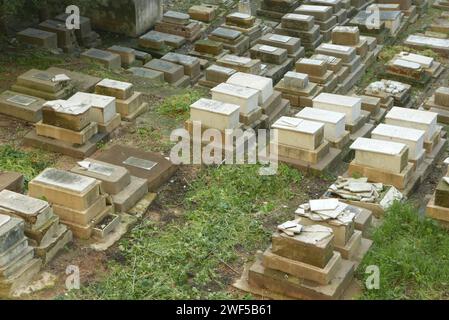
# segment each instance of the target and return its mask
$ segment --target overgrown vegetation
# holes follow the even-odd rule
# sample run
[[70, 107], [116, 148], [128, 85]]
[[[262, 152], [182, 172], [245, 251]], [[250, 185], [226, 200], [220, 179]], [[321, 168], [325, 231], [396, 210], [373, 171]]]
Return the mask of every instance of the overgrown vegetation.
[[18, 172], [24, 175], [26, 183], [36, 176], [42, 171], [48, 167], [51, 167], [54, 163], [56, 159], [55, 155], [36, 150], [29, 152], [23, 151], [10, 145], [2, 145], [0, 148], [0, 171], [13, 171]]
[[373, 236], [374, 243], [358, 270], [358, 277], [364, 281], [368, 275], [363, 273], [368, 265], [377, 265], [380, 269], [380, 289], [365, 290], [361, 299], [445, 299], [449, 298], [448, 290], [449, 286], [449, 234], [432, 220], [420, 217], [416, 209], [409, 204], [395, 203], [387, 213], [381, 227], [376, 230]]
[[157, 112], [163, 115], [173, 117], [179, 119], [187, 119], [190, 109], [190, 105], [204, 96], [203, 92], [199, 90], [190, 90], [183, 94], [170, 96], [164, 99], [156, 108]]
[[[252, 258], [256, 249], [267, 247], [273, 226], [263, 227], [266, 222], [278, 223], [287, 218], [280, 213], [274, 214], [273, 210], [282, 206], [298, 192], [301, 179], [299, 172], [282, 165], [279, 174], [274, 176], [259, 176], [257, 166], [225, 166], [205, 169], [191, 187], [185, 199], [186, 212], [183, 218], [163, 226], [157, 223], [146, 220], [132, 231], [128, 239], [121, 241], [120, 250], [125, 258], [125, 263], [112, 262], [111, 270], [101, 282], [89, 285], [81, 291], [81, 297], [104, 299], [187, 299], [210, 298], [232, 298], [227, 290], [226, 273], [230, 271], [230, 265], [246, 253]], [[239, 275], [232, 272], [230, 280]], [[239, 261], [239, 266], [243, 265], [244, 261]]]

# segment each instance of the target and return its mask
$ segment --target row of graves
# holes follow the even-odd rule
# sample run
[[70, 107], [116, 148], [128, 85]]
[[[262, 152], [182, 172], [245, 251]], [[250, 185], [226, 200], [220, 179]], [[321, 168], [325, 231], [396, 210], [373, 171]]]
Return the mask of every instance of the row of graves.
[[72, 53], [80, 47], [94, 48], [101, 45], [101, 40], [98, 34], [92, 30], [90, 18], [80, 16], [80, 25], [79, 29], [68, 29], [65, 22], [69, 19], [69, 14], [61, 14], [52, 19], [50, 19], [42, 22], [34, 28], [32, 27], [25, 29], [17, 33], [17, 39], [22, 43], [34, 46], [53, 50], [58, 48], [66, 53]]
[[83, 245], [99, 251], [106, 250], [124, 235], [130, 227], [142, 216], [154, 199], [157, 191], [176, 171], [177, 167], [169, 160], [160, 155], [124, 146], [117, 145], [93, 158], [87, 158], [78, 162], [71, 170], [63, 170], [48, 168], [28, 183], [28, 195], [23, 194], [23, 175], [12, 173], [0, 173], [0, 181], [3, 188], [0, 192], [0, 297], [11, 297], [36, 279], [41, 268], [46, 265], [68, 244], [75, 238]]

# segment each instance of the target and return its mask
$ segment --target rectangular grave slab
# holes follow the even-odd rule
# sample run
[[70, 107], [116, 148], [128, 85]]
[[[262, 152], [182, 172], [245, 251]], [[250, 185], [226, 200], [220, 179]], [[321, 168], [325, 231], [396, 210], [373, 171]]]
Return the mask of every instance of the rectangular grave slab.
[[301, 39], [293, 37], [274, 34], [272, 33], [268, 33], [270, 34], [263, 35], [258, 41], [258, 43], [277, 47], [286, 49], [289, 55], [290, 54], [294, 54], [300, 50], [301, 48]]
[[274, 93], [273, 88], [273, 83], [272, 79], [268, 78], [247, 73], [238, 72], [232, 75], [227, 81], [228, 84], [247, 87], [253, 89], [258, 90], [259, 94], [258, 101], [259, 105], [263, 105], [272, 95]]
[[417, 160], [425, 154], [424, 145], [424, 141], [425, 131], [402, 127], [389, 125], [385, 124], [379, 124], [373, 131], [371, 135], [373, 139], [391, 141], [395, 142], [402, 143], [408, 146], [409, 150], [409, 160]]
[[306, 107], [294, 116], [301, 119], [319, 122], [324, 124], [324, 137], [329, 141], [338, 141], [345, 133], [345, 114], [340, 113], [336, 112], [328, 111], [307, 107]]
[[22, 174], [14, 172], [1, 172], [0, 170], [0, 191], [3, 190], [9, 190], [14, 192], [21, 193], [23, 192], [24, 182], [24, 178]]
[[442, 106], [449, 107], [449, 88], [447, 87], [439, 87], [435, 92], [435, 103], [438, 105]]
[[78, 72], [72, 71], [57, 67], [51, 67], [46, 70], [46, 72], [55, 75], [53, 76], [60, 75], [67, 75], [71, 80], [71, 82], [77, 91], [88, 92], [92, 92], [96, 84], [103, 79], [85, 74]]
[[179, 80], [184, 76], [184, 70], [183, 66], [166, 61], [158, 59], [154, 59], [143, 66], [146, 68], [158, 71], [164, 73], [164, 80], [169, 83], [174, 83]]
[[[178, 168], [169, 160], [157, 153], [147, 152], [134, 148], [118, 145], [116, 145], [111, 148], [100, 153], [95, 159], [127, 168], [130, 171], [131, 175], [148, 180], [148, 188], [150, 192], [154, 192], [172, 176]], [[130, 161], [131, 158], [137, 159], [134, 161]]]
[[14, 192], [8, 190], [4, 190], [0, 192], [0, 213], [10, 212], [10, 213], [27, 221], [36, 220], [38, 215], [49, 209], [49, 204], [45, 201], [38, 199], [33, 198]]
[[174, 48], [177, 48], [185, 44], [186, 40], [184, 37], [178, 36], [153, 30], [141, 36], [138, 41], [140, 47], [145, 48], [157, 50], [161, 50], [166, 49], [167, 46], [170, 46]]
[[217, 86], [211, 89], [212, 99], [240, 106], [240, 113], [246, 114], [250, 113], [258, 107], [259, 95], [259, 91], [251, 88], [235, 85], [226, 83], [222, 83]]
[[11, 217], [3, 215], [0, 215], [0, 254], [5, 252], [16, 244], [24, 238], [24, 221], [21, 219]]
[[327, 70], [327, 62], [326, 62], [322, 60], [317, 60], [305, 58], [302, 58], [296, 62], [295, 69], [297, 72], [304, 73], [311, 75], [311, 76], [322, 77], [326, 74]]
[[231, 25], [238, 26], [244, 28], [248, 28], [254, 25], [255, 21], [256, 21], [256, 17], [250, 15], [250, 14], [238, 12], [234, 12], [226, 16], [226, 23], [227, 25]]
[[219, 27], [212, 31], [211, 35], [217, 38], [221, 39], [226, 40], [229, 42], [234, 42], [238, 40], [242, 35], [243, 34], [239, 31], [234, 30], [221, 27]]
[[20, 75], [17, 79], [17, 84], [26, 87], [36, 90], [52, 93], [57, 93], [67, 88], [70, 84], [70, 80], [66, 81], [55, 81], [54, 76], [50, 73], [36, 69], [32, 69]]
[[220, 54], [223, 50], [223, 43], [206, 39], [202, 39], [204, 40], [198, 40], [195, 44], [195, 49], [196, 51], [208, 54], [216, 55]]
[[102, 95], [114, 97], [117, 99], [125, 100], [131, 97], [133, 93], [133, 84], [131, 83], [120, 81], [109, 79], [104, 79], [97, 84], [95, 90], [96, 93]]
[[190, 15], [189, 15], [185, 13], [173, 11], [170, 10], [165, 13], [164, 14], [162, 20], [165, 22], [170, 23], [183, 25], [187, 25], [190, 21]]
[[360, 32], [358, 28], [359, 27], [341, 26], [337, 26], [333, 28], [332, 33], [332, 43], [334, 44], [343, 45], [354, 46], [359, 44], [360, 40]]
[[237, 128], [239, 125], [239, 119], [240, 107], [236, 105], [219, 101], [207, 99], [202, 98], [194, 103], [190, 107], [190, 120], [199, 122], [207, 128], [215, 128], [221, 130]]
[[108, 163], [89, 158], [87, 158], [82, 161], [78, 162], [76, 166], [71, 169], [71, 172], [96, 179], [101, 181], [103, 190], [107, 193], [111, 195], [117, 194], [123, 190], [131, 181], [129, 172], [126, 168]]
[[6, 90], [0, 94], [0, 113], [16, 118], [35, 123], [42, 119], [42, 108], [45, 100], [36, 97], [30, 96], [15, 92]]
[[309, 79], [308, 74], [290, 71], [285, 74], [284, 79], [284, 85], [290, 88], [297, 88], [302, 89], [306, 88], [309, 84]]
[[158, 71], [145, 68], [141, 67], [133, 67], [128, 69], [128, 71], [132, 73], [134, 76], [149, 79], [149, 80], [163, 82], [164, 80], [164, 73]]
[[229, 78], [231, 76], [237, 72], [237, 71], [231, 68], [224, 67], [216, 65], [211, 65], [213, 66], [208, 67], [205, 72], [206, 80], [211, 81], [215, 83], [219, 83], [226, 82]]
[[428, 48], [432, 49], [437, 52], [446, 56], [449, 55], [449, 39], [441, 39], [432, 37], [428, 37], [419, 35], [411, 35], [405, 40], [404, 44], [411, 47], [425, 49], [423, 48]]
[[435, 196], [435, 205], [447, 208], [449, 208], [449, 185], [446, 181], [441, 181], [438, 185], [436, 189]]
[[301, 5], [301, 6], [296, 9], [295, 8], [295, 13], [307, 15], [314, 16], [316, 20], [322, 21], [326, 21], [332, 17], [333, 11], [332, 7], [328, 6], [312, 5]]
[[385, 123], [387, 124], [406, 127], [414, 129], [423, 130], [426, 132], [425, 137], [425, 141], [431, 141], [437, 129], [437, 118], [438, 114], [433, 112], [410, 109], [407, 108], [393, 107], [387, 114], [385, 118]]
[[42, 123], [43, 122], [39, 122], [35, 124], [35, 133], [39, 136], [50, 138], [59, 141], [66, 142], [73, 145], [78, 145], [80, 146], [86, 144], [94, 135], [98, 133], [98, 127], [97, 123], [93, 122], [80, 131], [75, 131]]
[[326, 93], [322, 93], [313, 99], [313, 107], [319, 109], [337, 112], [346, 113], [346, 124], [352, 124], [360, 118], [361, 114], [361, 99], [359, 98], [351, 97], [340, 95]]
[[91, 104], [83, 102], [71, 102], [64, 100], [56, 100], [54, 101], [50, 101], [45, 103], [42, 109], [43, 121], [44, 124], [76, 131], [81, 131], [91, 123]]
[[136, 58], [135, 50], [131, 48], [115, 45], [110, 47], [107, 50], [113, 53], [120, 55], [122, 64], [125, 65], [130, 65], [135, 62]]
[[355, 157], [354, 161], [357, 165], [366, 166], [388, 172], [396, 173], [400, 173], [404, 170], [408, 163], [408, 147], [402, 143], [380, 140], [363, 138], [359, 138], [351, 145], [350, 149], [355, 150]]
[[20, 42], [29, 44], [40, 47], [51, 49], [56, 49], [58, 46], [58, 42], [56, 33], [46, 31], [33, 28], [28, 28], [17, 33], [17, 38]]
[[218, 65], [234, 69], [238, 71], [246, 73], [259, 74], [262, 72], [262, 65], [260, 59], [253, 59], [246, 57], [242, 57], [234, 55], [228, 54], [222, 57], [216, 61]]
[[288, 57], [288, 53], [286, 49], [276, 47], [262, 44], [257, 44], [250, 49], [250, 54], [252, 59], [259, 59], [263, 62], [267, 63], [280, 65], [286, 61]]
[[86, 93], [78, 92], [69, 99], [68, 100], [69, 102], [86, 104], [91, 106], [90, 111], [90, 116], [91, 120], [101, 124], [107, 123], [113, 119], [116, 115], [116, 99], [113, 97], [103, 95]]
[[162, 60], [168, 61], [177, 64], [182, 65], [184, 68], [184, 74], [190, 76], [191, 78], [195, 78], [196, 77], [200, 74], [201, 70], [200, 60], [198, 58], [182, 54], [170, 52], [163, 56], [161, 59]]
[[106, 68], [114, 70], [121, 68], [121, 58], [119, 54], [114, 53], [93, 48], [86, 51], [81, 54], [81, 58], [90, 61], [101, 64], [102, 65]]
[[328, 55], [334, 56], [342, 59], [344, 63], [349, 63], [355, 59], [356, 57], [356, 49], [352, 47], [340, 45], [324, 43], [325, 44], [321, 44], [316, 50], [315, 53], [323, 54]]
[[299, 14], [293, 13], [288, 13], [282, 17], [282, 28], [293, 29], [308, 31], [314, 26], [315, 21], [314, 17], [310, 15]]
[[39, 24], [39, 29], [57, 34], [58, 43], [58, 47], [65, 49], [73, 50], [74, 44], [76, 41], [76, 37], [74, 33], [74, 30], [70, 30], [66, 28], [66, 24], [56, 20], [47, 20]]
[[324, 124], [316, 122], [283, 116], [270, 127], [278, 130], [278, 138], [279, 144], [307, 150], [314, 150], [322, 145], [324, 136]]
[[204, 22], [210, 22], [215, 19], [217, 11], [216, 7], [212, 5], [203, 4], [201, 5], [195, 5], [189, 8], [188, 13], [192, 19]]

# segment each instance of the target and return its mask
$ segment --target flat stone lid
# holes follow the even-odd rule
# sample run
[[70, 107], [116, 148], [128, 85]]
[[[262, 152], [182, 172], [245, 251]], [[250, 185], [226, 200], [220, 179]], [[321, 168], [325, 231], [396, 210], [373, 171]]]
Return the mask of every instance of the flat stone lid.
[[321, 60], [326, 62], [330, 64], [336, 63], [338, 61], [342, 59], [333, 56], [321, 54], [315, 54], [311, 56], [311, 59], [317, 60]]
[[123, 163], [125, 165], [133, 166], [134, 167], [148, 171], [150, 171], [158, 165], [158, 163], [150, 160], [144, 159], [139, 158], [131, 156], [124, 160]]
[[219, 37], [226, 39], [234, 40], [240, 37], [243, 34], [239, 31], [238, 31], [221, 27], [217, 28], [211, 33], [211, 35]]
[[280, 48], [267, 45], [258, 45], [258, 50], [265, 52], [271, 53], [276, 51], [279, 50], [280, 50]]
[[211, 92], [215, 92], [243, 98], [248, 99], [254, 96], [254, 95], [258, 95], [258, 91], [255, 89], [250, 88], [242, 86], [230, 84], [228, 83], [222, 83], [217, 86], [211, 89]]
[[313, 102], [323, 103], [336, 105], [341, 106], [345, 106], [350, 107], [359, 104], [361, 104], [362, 99], [360, 98], [341, 95], [335, 94], [326, 93], [322, 93], [312, 100], [314, 101]]
[[420, 130], [409, 128], [391, 125], [385, 124], [379, 124], [372, 132], [372, 134], [376, 134], [384, 136], [388, 136], [390, 137], [413, 141], [417, 141], [425, 136], [425, 130]]
[[236, 105], [219, 101], [214, 100], [210, 99], [202, 98], [201, 99], [197, 101], [190, 106], [191, 109], [196, 109], [208, 111], [225, 115], [230, 115], [237, 111], [238, 112], [240, 108], [238, 105]]
[[301, 10], [317, 12], [325, 12], [333, 9], [329, 6], [311, 5], [301, 5], [297, 10]]
[[315, 244], [331, 236], [332, 236], [333, 232], [332, 229], [321, 225], [312, 225], [308, 226], [303, 226], [299, 235], [295, 235], [295, 238], [301, 242]]
[[282, 19], [286, 19], [300, 21], [309, 21], [314, 20], [314, 17], [309, 15], [298, 14], [294, 13], [290, 13], [285, 15], [284, 15]]
[[24, 35], [25, 35], [33, 37], [42, 38], [40, 39], [46, 38], [53, 35], [54, 33], [38, 29], [34, 28], [28, 28], [26, 29], [21, 31], [17, 34]]
[[5, 100], [7, 101], [17, 105], [26, 106], [28, 106], [38, 101], [37, 99], [33, 97], [20, 94], [16, 94]]
[[119, 52], [134, 53], [135, 51], [134, 49], [127, 47], [120, 46], [118, 45], [114, 45], [110, 47], [109, 46], [108, 50], [111, 50]]
[[1, 227], [10, 221], [11, 217], [10, 219], [10, 216], [0, 214], [0, 227]]
[[96, 184], [97, 180], [89, 177], [87, 177], [69, 172], [52, 168], [48, 168], [35, 178], [33, 181], [55, 187], [59, 187], [69, 191], [78, 193], [82, 193], [88, 189]]
[[236, 12], [234, 12], [228, 15], [228, 17], [230, 17], [240, 19], [248, 19], [252, 17], [252, 16], [246, 13]]
[[305, 118], [313, 121], [317, 121], [322, 122], [335, 124], [345, 119], [345, 114], [343, 113], [336, 112], [323, 110], [321, 109], [306, 107], [296, 114], [296, 117], [301, 118]]
[[242, 57], [234, 55], [225, 55], [222, 59], [222, 60], [227, 61], [238, 63], [243, 65], [251, 62], [253, 60], [250, 58], [246, 57]]
[[96, 108], [104, 108], [117, 100], [113, 97], [95, 94], [80, 92], [78, 92], [70, 98], [68, 100], [69, 102], [78, 103], [82, 103], [87, 104]]
[[168, 53], [161, 58], [173, 62], [178, 62], [184, 64], [192, 64], [198, 61], [198, 58], [187, 55], [177, 53], [173, 52], [170, 52]]
[[107, 87], [119, 90], [129, 90], [134, 85], [131, 83], [125, 82], [109, 79], [104, 79], [98, 83], [97, 86]]
[[309, 78], [308, 74], [292, 71], [288, 71], [284, 76], [284, 78], [293, 78], [304, 81], [308, 81], [309, 79]]
[[359, 33], [359, 29], [358, 27], [344, 26], [335, 26], [332, 31], [332, 32], [349, 33]]
[[4, 208], [10, 211], [17, 212], [28, 215], [36, 215], [44, 209], [50, 205], [45, 201], [27, 196], [7, 190], [0, 191], [0, 208]]
[[353, 47], [346, 46], [342, 45], [331, 44], [327, 43], [324, 43], [319, 46], [319, 49], [329, 50], [333, 51], [344, 52], [348, 53], [355, 50]]
[[419, 70], [421, 69], [421, 65], [417, 63], [401, 59], [395, 59], [393, 62], [394, 65], [399, 67], [408, 69]]
[[416, 44], [424, 46], [428, 46], [445, 47], [449, 48], [449, 41], [448, 39], [444, 39], [415, 35], [411, 35], [405, 40], [406, 44], [407, 42]]
[[376, 153], [390, 155], [400, 155], [404, 148], [408, 148], [405, 144], [394, 142], [382, 140], [363, 138], [358, 138], [350, 147], [350, 149], [354, 150], [371, 152]]
[[268, 85], [271, 89], [273, 87], [273, 83], [271, 78], [250, 74], [249, 73], [237, 72], [228, 79], [226, 83], [239, 86], [243, 86], [252, 88], [256, 88], [260, 90], [265, 89]]
[[340, 0], [315, 0], [312, 2], [317, 3], [322, 3], [337, 4], [342, 1]]
[[100, 59], [107, 59], [113, 56], [115, 56], [117, 55], [111, 52], [92, 48], [82, 53], [82, 55]]
[[114, 173], [119, 167], [107, 163], [96, 161], [98, 160], [85, 159], [85, 160], [78, 162], [78, 166], [86, 170], [86, 171], [94, 173], [108, 177], [112, 176]]
[[86, 112], [93, 106], [86, 101], [80, 101], [58, 100], [53, 100], [55, 101], [50, 101], [46, 102], [43, 106], [51, 108], [57, 112], [67, 114], [74, 115], [78, 115], [82, 114]]
[[289, 130], [303, 133], [312, 134], [317, 133], [320, 129], [324, 127], [324, 124], [317, 122], [305, 120], [302, 119], [283, 116], [275, 122], [272, 126], [272, 128], [276, 129]]
[[296, 63], [307, 64], [311, 65], [320, 66], [326, 64], [326, 62], [322, 60], [306, 58], [302, 58]]
[[435, 123], [438, 115], [439, 114], [428, 111], [424, 111], [412, 109], [398, 107], [394, 107], [387, 113], [386, 118], [391, 119], [401, 120], [409, 122], [413, 122], [427, 124]]
[[432, 65], [434, 60], [433, 58], [422, 55], [415, 54], [407, 52], [402, 52], [398, 55], [402, 58], [401, 59], [412, 62], [417, 63], [426, 68], [430, 68]]
[[181, 20], [190, 19], [190, 15], [181, 12], [173, 11], [170, 10], [170, 11], [165, 12], [163, 16], [168, 18], [177, 19]]
[[274, 34], [270, 36], [269, 39], [276, 42], [285, 43], [289, 42], [292, 38], [293, 37], [280, 35]]
[[221, 66], [217, 65], [211, 65], [211, 66], [206, 69], [206, 70], [220, 72], [218, 73], [223, 73], [229, 75], [231, 75], [237, 72], [234, 69]]

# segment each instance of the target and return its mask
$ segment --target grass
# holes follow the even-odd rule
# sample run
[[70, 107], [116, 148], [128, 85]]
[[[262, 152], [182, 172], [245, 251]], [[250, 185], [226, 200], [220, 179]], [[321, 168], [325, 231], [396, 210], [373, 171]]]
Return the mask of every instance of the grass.
[[432, 220], [420, 217], [416, 209], [409, 204], [403, 204], [395, 203], [387, 213], [382, 226], [377, 229], [373, 236], [374, 243], [358, 270], [358, 278], [365, 281], [366, 277], [364, 271], [368, 265], [377, 265], [380, 270], [380, 290], [365, 290], [361, 299], [448, 299], [449, 275], [449, 234]]
[[145, 221], [131, 232], [129, 238], [121, 242], [120, 248], [126, 262], [122, 264], [113, 262], [105, 279], [82, 288], [79, 298], [112, 299], [192, 299], [207, 298], [224, 299], [233, 297], [227, 290], [228, 282], [239, 274], [232, 273], [232, 277], [226, 276], [231, 264], [238, 262], [239, 266], [243, 265], [242, 256], [247, 255], [252, 258], [255, 250], [263, 248], [268, 245], [273, 226], [265, 227], [268, 222], [274, 224], [285, 220], [282, 214], [276, 215], [272, 212], [291, 199], [297, 191], [302, 177], [297, 171], [282, 165], [277, 176], [258, 176], [258, 166], [226, 166], [204, 169], [198, 178], [192, 185], [185, 199], [185, 216], [162, 227], [157, 222]]
[[43, 170], [53, 165], [56, 159], [55, 155], [38, 151], [25, 152], [10, 145], [2, 145], [0, 148], [0, 171], [11, 171], [18, 172], [24, 175], [26, 184]]
[[190, 90], [185, 93], [177, 95], [170, 96], [164, 99], [156, 108], [157, 112], [160, 114], [178, 119], [186, 120], [188, 117], [190, 109], [190, 105], [198, 100], [204, 96], [203, 92], [199, 90]]

